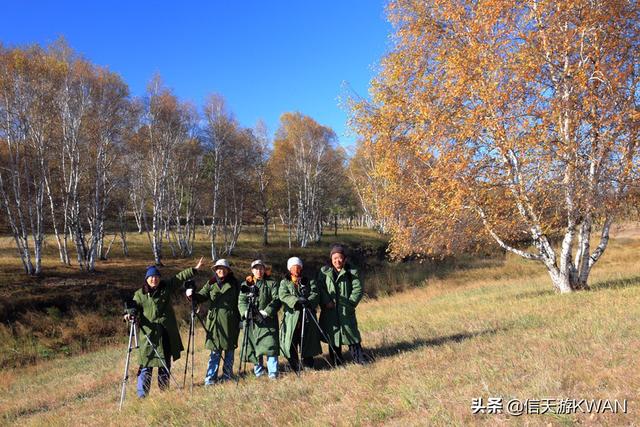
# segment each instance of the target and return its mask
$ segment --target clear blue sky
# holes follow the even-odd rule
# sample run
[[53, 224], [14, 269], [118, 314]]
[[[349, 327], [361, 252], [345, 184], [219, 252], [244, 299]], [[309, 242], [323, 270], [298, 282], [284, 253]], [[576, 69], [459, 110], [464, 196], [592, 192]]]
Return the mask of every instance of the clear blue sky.
[[0, 12], [0, 41], [6, 46], [49, 43], [63, 35], [72, 48], [93, 62], [119, 73], [129, 85], [133, 96], [142, 95], [150, 78], [157, 72], [182, 100], [190, 100], [200, 107], [208, 93], [222, 93], [242, 126], [253, 126], [260, 117], [266, 122], [271, 133], [275, 132], [280, 114], [289, 111], [299, 111], [334, 129], [343, 145], [349, 145], [355, 138], [345, 135], [347, 114], [338, 104], [338, 97], [346, 93], [345, 84], [361, 96], [367, 96], [367, 88], [381, 57], [389, 47], [388, 36], [391, 30], [384, 13], [385, 0], [263, 1], [125, 1], [5, 1]]

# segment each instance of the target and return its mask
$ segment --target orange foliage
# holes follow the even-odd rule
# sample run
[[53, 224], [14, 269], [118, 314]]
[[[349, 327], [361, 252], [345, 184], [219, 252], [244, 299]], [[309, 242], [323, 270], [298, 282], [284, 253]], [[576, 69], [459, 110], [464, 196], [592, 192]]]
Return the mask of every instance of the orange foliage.
[[516, 2], [504, 0], [467, 1], [433, 0], [427, 1], [395, 0], [388, 4], [388, 16], [395, 30], [392, 36], [393, 48], [381, 61], [381, 71], [371, 84], [371, 101], [352, 102], [352, 125], [361, 137], [359, 155], [372, 157], [370, 174], [375, 178], [376, 191], [369, 181], [369, 197], [383, 198], [385, 203], [378, 203], [378, 215], [387, 222], [393, 235], [392, 248], [396, 255], [419, 254], [442, 255], [476, 248], [491, 239], [510, 250], [517, 241], [533, 243], [538, 251], [531, 252], [532, 258], [541, 259], [544, 245], [553, 237], [564, 233], [571, 249], [573, 234], [590, 229], [592, 224], [608, 224], [625, 203], [628, 191], [638, 177], [638, 49], [640, 42], [637, 22], [640, 14], [637, 2], [543, 1]]

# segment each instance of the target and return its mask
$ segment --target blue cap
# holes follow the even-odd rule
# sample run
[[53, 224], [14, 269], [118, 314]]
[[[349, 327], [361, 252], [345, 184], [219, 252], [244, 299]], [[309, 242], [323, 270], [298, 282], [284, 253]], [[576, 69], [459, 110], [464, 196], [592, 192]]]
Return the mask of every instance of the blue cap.
[[145, 277], [145, 281], [148, 277], [155, 276], [161, 276], [160, 272], [156, 266], [148, 266], [147, 269]]

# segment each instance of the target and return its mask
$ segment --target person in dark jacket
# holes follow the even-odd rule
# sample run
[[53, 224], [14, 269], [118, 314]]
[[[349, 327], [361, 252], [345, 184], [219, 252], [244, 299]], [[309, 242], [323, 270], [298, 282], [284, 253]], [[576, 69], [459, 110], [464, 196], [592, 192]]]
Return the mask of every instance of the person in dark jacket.
[[[175, 276], [167, 280], [161, 280], [161, 274], [157, 267], [153, 266], [148, 267], [145, 276], [145, 282], [142, 288], [136, 291], [133, 298], [134, 305], [129, 307], [125, 316], [126, 321], [135, 320], [140, 328], [139, 351], [139, 367], [137, 377], [137, 396], [142, 398], [148, 395], [151, 383], [153, 367], [158, 367], [158, 387], [163, 390], [169, 387], [171, 361], [177, 360], [184, 348], [180, 337], [176, 317], [171, 302], [175, 290], [182, 287], [185, 281], [195, 276], [198, 270], [203, 265], [203, 258], [201, 258], [195, 267], [183, 270]], [[149, 338], [148, 342], [145, 336]]]
[[[280, 351], [288, 360], [291, 367], [294, 371], [300, 371], [299, 355], [305, 367], [314, 367], [314, 356], [322, 353], [317, 325], [308, 316], [315, 316], [318, 299], [315, 281], [302, 276], [303, 261], [297, 257], [291, 257], [286, 264], [290, 274], [280, 282], [279, 293], [279, 298], [284, 308], [284, 315], [280, 327]], [[302, 348], [300, 355], [296, 348], [299, 344]], [[303, 316], [304, 309], [308, 309], [305, 315]], [[302, 320], [304, 316], [305, 320], [304, 325]]]
[[333, 363], [341, 363], [342, 359], [341, 345], [348, 345], [354, 362], [361, 364], [365, 361], [363, 355], [361, 343], [361, 337], [358, 327], [355, 310], [363, 295], [363, 284], [357, 269], [348, 264], [344, 247], [340, 245], [335, 245], [331, 248], [330, 255], [331, 266], [322, 267], [317, 279], [318, 291], [320, 295], [320, 303], [321, 307], [320, 322], [321, 327], [335, 349], [335, 353], [330, 349], [330, 355]]
[[242, 283], [238, 306], [242, 316], [245, 320], [250, 315], [249, 310], [253, 308], [253, 325], [244, 328], [244, 333], [248, 335], [248, 339], [245, 360], [254, 363], [254, 372], [257, 378], [265, 373], [263, 356], [267, 357], [267, 369], [269, 378], [274, 379], [278, 376], [278, 357], [279, 349], [278, 326], [278, 311], [281, 305], [278, 294], [278, 283], [265, 274], [266, 265], [260, 260], [254, 260], [251, 265], [251, 275]]
[[234, 351], [237, 346], [240, 326], [240, 315], [238, 310], [239, 284], [232, 271], [226, 259], [219, 259], [214, 266], [215, 275], [203, 287], [199, 292], [193, 293], [193, 289], [186, 289], [187, 298], [194, 298], [197, 303], [209, 301], [209, 308], [206, 321], [206, 339], [205, 346], [211, 350], [208, 366], [204, 381], [206, 386], [214, 384], [218, 379], [218, 373], [221, 356], [224, 350], [224, 359], [222, 381], [229, 380], [233, 371]]

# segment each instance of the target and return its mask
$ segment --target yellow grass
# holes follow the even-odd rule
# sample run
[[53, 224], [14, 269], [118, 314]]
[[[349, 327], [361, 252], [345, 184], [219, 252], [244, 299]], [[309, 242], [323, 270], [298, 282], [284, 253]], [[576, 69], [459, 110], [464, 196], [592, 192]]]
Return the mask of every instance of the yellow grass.
[[[36, 425], [328, 425], [575, 425], [631, 425], [639, 420], [638, 396], [640, 389], [640, 327], [640, 263], [636, 262], [640, 239], [622, 238], [613, 241], [591, 277], [592, 291], [560, 296], [552, 292], [548, 276], [539, 266], [509, 256], [503, 264], [486, 262], [428, 279], [423, 287], [362, 303], [357, 310], [365, 347], [376, 356], [376, 362], [366, 367], [350, 365], [344, 369], [308, 371], [299, 378], [289, 373], [276, 382], [251, 378], [206, 389], [201, 385], [208, 353], [203, 349], [204, 333], [198, 328], [196, 362], [196, 386], [192, 396], [186, 391], [174, 389], [161, 393], [154, 383], [149, 398], [141, 401], [135, 398], [135, 366], [132, 370], [125, 408], [120, 414], [117, 409], [125, 352], [124, 325], [120, 344], [87, 354], [5, 371], [0, 378], [0, 410], [5, 424]], [[628, 414], [525, 415], [520, 417], [471, 413], [472, 398], [501, 397], [505, 399], [628, 399]], [[173, 373], [182, 381], [184, 357], [174, 365]]]

